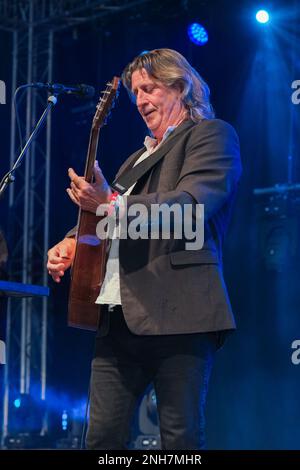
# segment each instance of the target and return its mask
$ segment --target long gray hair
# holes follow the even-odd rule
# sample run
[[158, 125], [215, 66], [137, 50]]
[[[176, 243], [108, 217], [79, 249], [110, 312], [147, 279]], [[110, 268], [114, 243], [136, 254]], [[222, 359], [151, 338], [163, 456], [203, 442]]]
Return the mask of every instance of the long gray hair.
[[210, 91], [208, 86], [199, 74], [180, 53], [174, 50], [163, 48], [149, 51], [138, 56], [130, 63], [126, 67], [122, 75], [122, 81], [132, 98], [131, 84], [133, 71], [145, 69], [150, 77], [162, 83], [168, 87], [179, 87], [182, 92], [182, 100], [186, 109], [189, 111], [190, 117], [195, 123], [204, 118], [214, 118], [214, 112], [210, 100]]

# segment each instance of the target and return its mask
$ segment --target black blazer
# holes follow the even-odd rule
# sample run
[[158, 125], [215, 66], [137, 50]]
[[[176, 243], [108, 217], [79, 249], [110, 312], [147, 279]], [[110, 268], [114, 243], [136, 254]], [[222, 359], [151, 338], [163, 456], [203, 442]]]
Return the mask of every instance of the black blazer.
[[[203, 120], [196, 124], [191, 121], [183, 121], [150, 158], [159, 152], [164, 156], [136, 185], [132, 193], [126, 197], [128, 208], [137, 203], [143, 203], [150, 212], [151, 204], [192, 204], [199, 203], [204, 204], [205, 224], [205, 239], [203, 248], [196, 251], [186, 251], [185, 246], [186, 239], [178, 240], [173, 237], [169, 240], [155, 239], [143, 240], [121, 239], [119, 251], [121, 300], [125, 319], [130, 330], [137, 335], [153, 335], [176, 334], [228, 330], [235, 329], [235, 324], [222, 272], [222, 246], [241, 170], [238, 136], [231, 125], [221, 120]], [[146, 148], [142, 148], [128, 158], [118, 172], [117, 177], [129, 169]], [[106, 309], [100, 320], [99, 335], [105, 335], [108, 329], [108, 315]]]
[[[128, 208], [137, 203], [142, 203], [150, 210], [151, 204], [178, 203], [182, 205], [196, 202], [204, 204], [205, 220], [205, 241], [202, 250], [188, 251], [184, 247], [186, 240], [141, 240], [121, 239], [119, 253], [121, 298], [124, 315], [129, 328], [133, 332], [140, 335], [155, 335], [215, 331], [233, 329], [235, 325], [222, 273], [222, 246], [238, 181], [241, 173], [241, 168], [238, 138], [233, 128], [223, 121], [215, 119], [194, 124], [191, 120], [184, 122], [171, 134], [157, 151], [165, 155], [137, 184], [132, 194], [126, 197]], [[141, 149], [126, 160], [117, 176], [129, 169], [145, 149]]]

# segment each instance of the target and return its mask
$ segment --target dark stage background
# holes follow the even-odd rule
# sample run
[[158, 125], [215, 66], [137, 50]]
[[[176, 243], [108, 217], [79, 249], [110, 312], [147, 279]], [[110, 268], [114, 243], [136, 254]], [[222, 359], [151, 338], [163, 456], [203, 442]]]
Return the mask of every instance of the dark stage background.
[[[266, 195], [254, 196], [254, 189], [299, 181], [299, 106], [292, 104], [292, 81], [300, 78], [299, 43], [300, 34], [295, 27], [300, 18], [298, 2], [274, 1], [265, 3], [274, 13], [273, 23], [264, 28], [254, 20], [256, 5], [253, 1], [167, 1], [151, 1], [124, 13], [109, 15], [103, 20], [72, 28], [55, 35], [53, 81], [61, 83], [86, 83], [94, 86], [98, 94], [112, 76], [117, 75], [132, 58], [143, 51], [163, 47], [175, 48], [186, 57], [210, 85], [213, 105], [218, 117], [230, 122], [239, 134], [244, 169], [233, 219], [229, 231], [224, 255], [225, 275], [239, 329], [218, 354], [213, 372], [208, 399], [207, 420], [208, 449], [300, 449], [300, 408], [299, 401], [300, 367], [292, 363], [292, 341], [300, 339], [299, 264], [300, 257], [299, 198], [296, 192], [275, 194], [272, 200]], [[93, 334], [67, 327], [67, 314], [68, 276], [57, 286], [50, 280], [51, 295], [50, 300], [47, 384], [49, 401], [74, 406], [84, 402], [88, 387], [90, 361], [93, 353]], [[96, 99], [82, 112], [87, 103], [64, 95], [53, 112], [51, 179], [50, 247], [58, 241], [76, 222], [77, 210], [70, 202], [65, 190], [68, 186], [67, 168], [72, 167], [79, 173], [83, 172], [89, 133]], [[147, 132], [142, 121], [123, 88], [108, 125], [101, 131], [99, 161], [105, 175], [111, 180], [119, 166], [131, 152], [140, 147]], [[1, 177], [9, 168], [10, 104], [0, 106], [0, 159]], [[8, 104], [11, 96], [11, 33], [0, 32], [1, 53], [0, 79], [6, 81]], [[186, 33], [187, 25], [193, 20], [201, 22], [209, 32], [209, 41], [204, 47], [198, 47], [190, 42]], [[6, 230], [10, 215], [7, 210], [8, 198], [6, 194], [0, 203], [1, 227]], [[293, 159], [288, 168], [288, 158], [291, 154]]]

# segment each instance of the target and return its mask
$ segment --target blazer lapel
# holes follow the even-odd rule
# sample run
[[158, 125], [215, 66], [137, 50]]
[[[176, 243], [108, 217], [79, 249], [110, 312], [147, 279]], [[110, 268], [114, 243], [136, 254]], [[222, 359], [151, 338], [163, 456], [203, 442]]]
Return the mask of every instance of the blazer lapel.
[[113, 183], [112, 182], [112, 187], [123, 193], [133, 184], [137, 181], [147, 172], [157, 164], [174, 145], [182, 133], [194, 125], [194, 121], [188, 120], [179, 125], [170, 135], [159, 148], [158, 150], [153, 152], [150, 160], [147, 159], [138, 164], [134, 168], [134, 164], [141, 155], [145, 151], [145, 147], [139, 150], [132, 155], [119, 170]]

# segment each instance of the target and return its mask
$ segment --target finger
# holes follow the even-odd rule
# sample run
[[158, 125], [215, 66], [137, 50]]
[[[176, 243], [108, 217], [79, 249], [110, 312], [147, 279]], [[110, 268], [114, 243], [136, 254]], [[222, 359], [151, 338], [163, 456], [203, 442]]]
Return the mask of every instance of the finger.
[[63, 271], [55, 272], [48, 270], [50, 271], [48, 271], [52, 278], [55, 282], [60, 282], [61, 278], [62, 277], [64, 276], [64, 272]]
[[60, 251], [61, 257], [65, 259], [71, 259], [70, 257], [71, 251], [69, 247], [63, 247]]
[[61, 262], [60, 264], [56, 264], [48, 263], [47, 265], [47, 269], [52, 271], [53, 272], [58, 272], [65, 269], [65, 264]]
[[72, 182], [73, 182], [77, 185], [81, 185], [80, 184], [82, 180], [82, 177], [79, 177], [76, 173], [72, 168], [69, 168], [68, 170], [68, 174]]
[[74, 182], [70, 182], [72, 183], [70, 185], [72, 190], [74, 194], [76, 194], [77, 197], [79, 193], [79, 188], [76, 186]]
[[68, 194], [70, 198], [76, 205], [80, 206], [79, 202], [73, 193], [71, 189], [67, 188], [66, 191]]
[[97, 159], [94, 164], [94, 172], [95, 182], [98, 184], [102, 184], [105, 179], [102, 172], [100, 168]]
[[48, 271], [49, 275], [53, 278], [56, 277], [60, 277], [59, 274], [59, 272], [54, 271], [56, 270], [48, 269]]
[[54, 256], [48, 257], [48, 263], [51, 264], [55, 264], [62, 263], [62, 259], [63, 257], [60, 253], [60, 256]]
[[71, 192], [79, 204], [80, 198], [80, 190], [77, 188], [76, 187], [72, 182], [71, 185], [73, 185], [72, 188], [69, 188]]
[[51, 276], [55, 275], [56, 276], [57, 274], [58, 276], [61, 271], [53, 269], [53, 268], [49, 269], [48, 268], [48, 272]]

